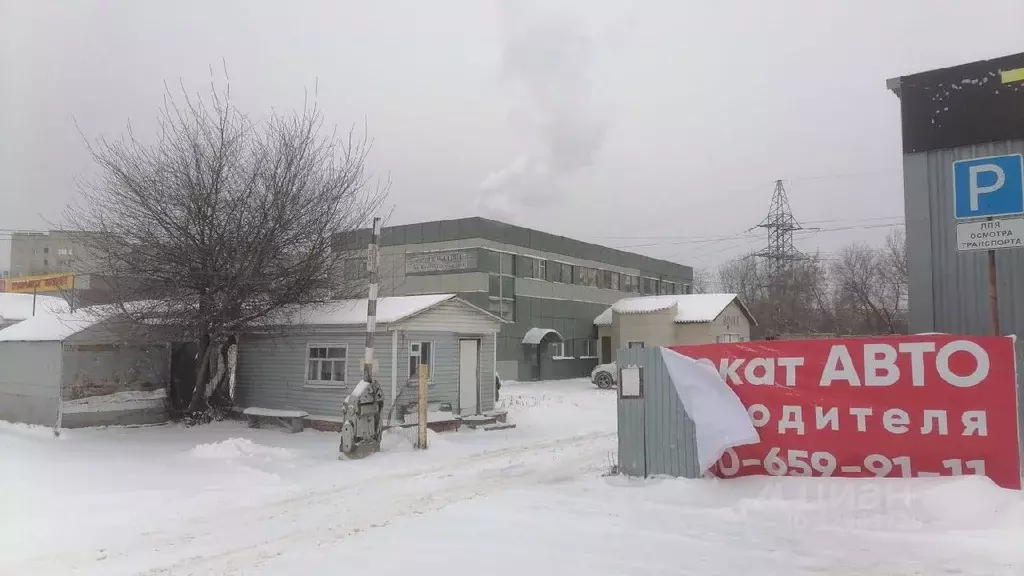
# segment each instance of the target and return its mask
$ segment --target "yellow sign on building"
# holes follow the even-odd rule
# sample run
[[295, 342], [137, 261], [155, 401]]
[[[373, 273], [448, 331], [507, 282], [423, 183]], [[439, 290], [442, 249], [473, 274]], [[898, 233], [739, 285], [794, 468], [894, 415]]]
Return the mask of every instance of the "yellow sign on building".
[[0, 281], [0, 292], [27, 293], [38, 293], [55, 292], [67, 290], [71, 290], [74, 286], [74, 274], [68, 273], [57, 274], [8, 278]]

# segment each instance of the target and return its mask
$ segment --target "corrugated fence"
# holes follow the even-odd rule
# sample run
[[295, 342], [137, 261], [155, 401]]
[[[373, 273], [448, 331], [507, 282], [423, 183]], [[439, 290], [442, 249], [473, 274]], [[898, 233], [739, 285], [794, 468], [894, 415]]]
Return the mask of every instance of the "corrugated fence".
[[665, 368], [659, 348], [634, 348], [619, 350], [616, 357], [619, 368], [637, 366], [641, 368], [642, 380], [642, 392], [639, 398], [623, 398], [620, 386], [618, 405], [618, 449], [619, 471], [627, 475], [642, 477], [664, 475], [693, 478], [701, 476], [698, 461], [694, 423], [686, 414]]

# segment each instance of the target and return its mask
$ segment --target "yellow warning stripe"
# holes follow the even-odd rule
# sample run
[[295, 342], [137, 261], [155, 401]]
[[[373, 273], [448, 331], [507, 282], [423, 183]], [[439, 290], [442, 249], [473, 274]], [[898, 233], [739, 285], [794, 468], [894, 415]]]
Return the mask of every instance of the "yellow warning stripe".
[[1012, 70], [1001, 71], [1001, 75], [1002, 83], [1007, 84], [1020, 81], [1024, 82], [1024, 68], [1020, 68]]

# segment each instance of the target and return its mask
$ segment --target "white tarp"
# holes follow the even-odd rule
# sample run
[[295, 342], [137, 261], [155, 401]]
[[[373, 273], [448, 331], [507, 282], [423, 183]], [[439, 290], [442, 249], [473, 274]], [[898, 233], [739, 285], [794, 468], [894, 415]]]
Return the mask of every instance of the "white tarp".
[[695, 425], [699, 464], [703, 473], [718, 461], [726, 449], [738, 446], [760, 443], [760, 439], [747, 411], [737, 396], [713, 367], [664, 347], [661, 350], [664, 364], [686, 412]]

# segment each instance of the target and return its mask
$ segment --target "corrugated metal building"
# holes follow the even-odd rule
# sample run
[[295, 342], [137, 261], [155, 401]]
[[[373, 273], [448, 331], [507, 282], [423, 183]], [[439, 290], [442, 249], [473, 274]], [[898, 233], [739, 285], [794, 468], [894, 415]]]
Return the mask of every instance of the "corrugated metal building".
[[[954, 217], [954, 161], [1024, 153], [1024, 53], [891, 79], [886, 84], [901, 100], [904, 182], [909, 284], [910, 332], [941, 332], [985, 335], [992, 332], [987, 251], [957, 252], [957, 222]], [[1002, 334], [1024, 334], [1024, 248], [995, 250], [999, 327]]]
[[[448, 404], [454, 414], [476, 414], [493, 410], [495, 398], [495, 341], [502, 324], [499, 318], [450, 294], [427, 295], [381, 298], [378, 302], [375, 342], [376, 377], [384, 392], [386, 409], [396, 406], [398, 414], [416, 402], [416, 373], [420, 364], [429, 365], [429, 400], [430, 404]], [[306, 411], [315, 419], [336, 419], [342, 415], [343, 401], [360, 380], [365, 339], [366, 303], [364, 298], [308, 307], [281, 319], [282, 330], [243, 333], [239, 340], [237, 399], [239, 406]]]

